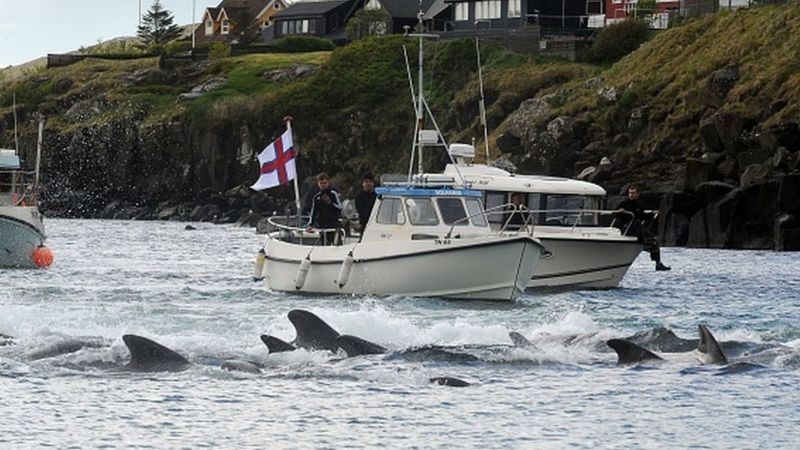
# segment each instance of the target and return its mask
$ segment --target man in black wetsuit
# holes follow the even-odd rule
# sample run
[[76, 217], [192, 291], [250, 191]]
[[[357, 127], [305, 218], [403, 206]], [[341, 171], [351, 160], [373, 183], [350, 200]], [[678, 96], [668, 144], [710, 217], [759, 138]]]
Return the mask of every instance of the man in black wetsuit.
[[363, 174], [361, 184], [362, 189], [356, 197], [355, 202], [357, 212], [359, 217], [360, 229], [361, 234], [363, 235], [365, 229], [372, 210], [377, 197], [374, 189], [375, 187], [375, 182], [373, 174], [368, 172]]
[[327, 174], [323, 172], [317, 176], [317, 186], [319, 190], [314, 196], [311, 203], [310, 220], [308, 225], [309, 229], [313, 227], [328, 230], [321, 233], [322, 245], [334, 245], [337, 231], [340, 227], [339, 220], [342, 206], [338, 192], [331, 187], [329, 178]]
[[[650, 227], [655, 218], [653, 214], [647, 212], [639, 201], [640, 192], [638, 186], [632, 184], [628, 189], [628, 198], [620, 203], [617, 207], [618, 212], [623, 214], [618, 214], [619, 228], [628, 236], [636, 236], [643, 247], [643, 250], [648, 251], [652, 260], [656, 263], [655, 270], [660, 271], [667, 271], [672, 269], [662, 263], [660, 257], [660, 247], [654, 234], [650, 231]], [[633, 213], [633, 217], [629, 214], [625, 213]]]

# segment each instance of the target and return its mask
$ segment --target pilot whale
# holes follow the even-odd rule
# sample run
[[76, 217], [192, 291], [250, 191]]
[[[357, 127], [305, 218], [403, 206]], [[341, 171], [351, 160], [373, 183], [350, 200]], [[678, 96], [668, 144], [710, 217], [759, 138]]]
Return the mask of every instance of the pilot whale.
[[127, 334], [121, 338], [128, 349], [131, 357], [129, 362], [122, 368], [133, 371], [152, 372], [163, 371], [176, 372], [186, 370], [191, 364], [187, 359], [178, 353], [150, 339], [137, 335]]
[[[665, 358], [627, 339], [609, 339], [606, 344], [618, 354], [618, 365], [627, 365], [636, 364], [646, 361], [657, 361], [664, 360]], [[728, 359], [717, 341], [706, 325], [698, 324], [699, 340], [694, 355], [702, 364], [714, 364], [723, 365], [728, 363]]]

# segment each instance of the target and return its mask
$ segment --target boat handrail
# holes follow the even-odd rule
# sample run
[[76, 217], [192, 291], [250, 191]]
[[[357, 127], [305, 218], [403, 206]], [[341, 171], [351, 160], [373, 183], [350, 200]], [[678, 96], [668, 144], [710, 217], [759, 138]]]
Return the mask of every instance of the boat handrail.
[[[484, 214], [486, 217], [501, 214], [507, 217], [500, 228], [499, 233], [510, 231], [509, 225], [519, 226], [519, 228], [513, 231], [526, 230], [532, 235], [536, 225], [533, 220], [534, 215], [542, 213], [559, 213], [579, 216], [588, 214], [609, 215], [627, 215], [634, 219], [634, 215], [631, 211], [619, 210], [581, 209], [548, 209], [542, 210], [529, 208], [524, 205], [516, 205], [512, 203], [507, 203], [499, 205], [465, 217], [453, 222], [446, 236], [449, 238], [452, 234], [456, 226], [462, 223], [466, 223], [474, 217]], [[516, 211], [523, 213], [523, 224], [511, 224], [510, 221]], [[631, 220], [622, 232], [623, 236], [627, 234], [633, 221]], [[575, 230], [581, 220], [575, 220], [572, 224], [572, 230]]]
[[304, 227], [288, 225], [285, 223], [280, 223], [280, 221], [288, 222], [293, 221], [297, 223], [307, 223], [310, 216], [291, 216], [285, 215], [281, 216], [275, 215], [267, 218], [268, 225], [266, 239], [269, 240], [275, 231], [284, 231], [299, 237], [301, 246], [303, 243], [303, 239], [309, 239], [311, 238], [318, 239], [321, 234], [327, 232], [334, 232], [340, 235], [337, 242], [344, 242], [345, 232], [344, 227], [328, 228], [324, 228], [305, 226]]

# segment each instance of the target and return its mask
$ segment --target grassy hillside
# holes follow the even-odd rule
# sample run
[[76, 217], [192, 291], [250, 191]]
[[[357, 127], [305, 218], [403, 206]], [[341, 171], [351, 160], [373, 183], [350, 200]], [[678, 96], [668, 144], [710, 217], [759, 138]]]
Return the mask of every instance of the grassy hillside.
[[[413, 115], [402, 48], [405, 44], [414, 65], [417, 43], [397, 36], [360, 41], [332, 52], [249, 55], [159, 70], [157, 58], [126, 61], [87, 60], [67, 67], [32, 71], [23, 79], [3, 82], [0, 94], [0, 147], [11, 142], [10, 111], [12, 94], [16, 92], [23, 129], [23, 139], [32, 144], [35, 134], [33, 112], [44, 113], [54, 153], [68, 147], [98, 155], [115, 148], [131, 154], [125, 161], [139, 161], [145, 146], [162, 146], [163, 155], [183, 154], [172, 163], [185, 165], [186, 188], [195, 193], [210, 184], [220, 191], [252, 180], [252, 155], [280, 132], [283, 116], [292, 115], [304, 176], [324, 169], [338, 176], [340, 184], [352, 184], [360, 171], [388, 172], [405, 170], [413, 127]], [[620, 179], [637, 177], [655, 181], [672, 179], [682, 171], [681, 159], [701, 151], [698, 123], [713, 112], [726, 111], [747, 115], [763, 127], [797, 120], [800, 113], [800, 2], [783, 5], [740, 10], [692, 20], [656, 36], [636, 51], [610, 67], [540, 58], [488, 47], [483, 49], [485, 86], [493, 156], [509, 151], [524, 163], [527, 142], [503, 149], [496, 142], [508, 133], [509, 118], [525, 100], [545, 95], [552, 110], [533, 123], [539, 133], [557, 116], [573, 117], [578, 125], [573, 150], [557, 174], [573, 176], [572, 162], [610, 156], [618, 163], [616, 176]], [[426, 43], [426, 91], [440, 126], [450, 139], [465, 142], [482, 137], [478, 119], [478, 84], [473, 40]], [[738, 69], [739, 79], [721, 103], [711, 104], [707, 91], [712, 72], [728, 66]], [[646, 106], [649, 120], [643, 132], [633, 134], [625, 129], [634, 109]], [[270, 73], [308, 65], [316, 68], [311, 75], [271, 80]], [[193, 100], [179, 100], [178, 96], [217, 77], [222, 82]], [[602, 88], [615, 88], [620, 94], [615, 102], [604, 101], [597, 93]], [[436, 168], [444, 155], [430, 155], [430, 167]], [[94, 134], [108, 135], [104, 144], [93, 145]], [[83, 145], [91, 148], [80, 150], [74, 143], [76, 134], [82, 135]], [[112, 140], [124, 135], [124, 143]], [[107, 134], [95, 132], [105, 126]], [[77, 167], [70, 177], [82, 173]]]

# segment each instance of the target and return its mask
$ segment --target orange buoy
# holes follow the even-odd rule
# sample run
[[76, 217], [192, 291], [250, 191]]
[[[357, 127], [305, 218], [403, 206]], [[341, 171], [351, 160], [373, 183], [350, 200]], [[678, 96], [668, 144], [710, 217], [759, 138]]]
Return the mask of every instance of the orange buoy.
[[54, 260], [54, 256], [51, 250], [47, 247], [43, 245], [39, 245], [34, 251], [31, 258], [35, 266], [40, 268], [44, 268], [48, 267], [52, 264]]

